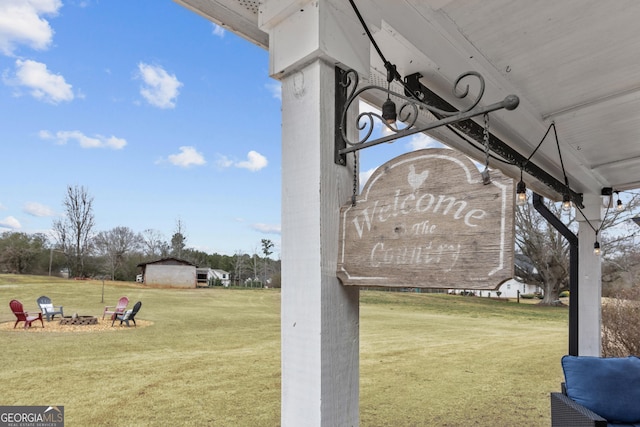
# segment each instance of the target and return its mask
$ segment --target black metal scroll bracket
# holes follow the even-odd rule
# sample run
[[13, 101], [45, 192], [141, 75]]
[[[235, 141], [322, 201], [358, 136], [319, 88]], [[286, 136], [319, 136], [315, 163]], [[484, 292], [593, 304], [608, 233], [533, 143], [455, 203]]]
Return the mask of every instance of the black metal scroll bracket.
[[[460, 99], [469, 96], [469, 87], [460, 89], [463, 79], [474, 76], [480, 83], [480, 91], [473, 101], [471, 106], [464, 110], [445, 111], [429, 105], [414, 97], [393, 92], [389, 89], [374, 85], [368, 85], [358, 89], [358, 73], [351, 69], [343, 73], [340, 80], [336, 79], [336, 94], [342, 90], [340, 86], [351, 89], [341, 113], [340, 123], [339, 127], [345, 147], [337, 150], [339, 154], [344, 154], [373, 146], [454, 123], [501, 109], [513, 110], [519, 105], [519, 98], [515, 95], [508, 95], [503, 101], [483, 107], [477, 107], [484, 93], [484, 80], [479, 73], [471, 71], [460, 75], [454, 85], [453, 94]], [[399, 128], [395, 122], [389, 123], [379, 114], [372, 112], [364, 112], [357, 115], [356, 126], [362, 136], [356, 141], [350, 141], [347, 135], [347, 113], [351, 104], [358, 100], [360, 95], [367, 91], [380, 91], [388, 96], [392, 96], [402, 102], [398, 110], [398, 120], [403, 123], [405, 127]], [[418, 114], [420, 110], [427, 110], [443, 118], [422, 126], [417, 126]], [[390, 135], [370, 140], [375, 125], [378, 121], [388, 128]]]
[[[453, 94], [460, 99], [469, 96], [469, 86], [461, 88], [463, 80], [467, 78], [477, 78], [481, 88], [470, 106], [463, 110], [457, 110], [450, 104], [423, 85], [419, 80], [422, 76], [418, 72], [404, 78], [405, 94], [399, 94], [381, 86], [369, 85], [358, 89], [358, 74], [353, 70], [343, 70], [336, 66], [335, 141], [335, 163], [346, 166], [345, 154], [407, 136], [428, 131], [443, 126], [450, 126], [482, 144], [484, 128], [470, 118], [501, 109], [513, 110], [519, 105], [519, 98], [515, 95], [507, 95], [503, 101], [483, 107], [477, 107], [484, 93], [484, 80], [478, 72], [467, 72], [458, 77], [453, 88]], [[351, 105], [366, 91], [380, 91], [389, 98], [400, 100], [401, 104], [398, 110], [398, 120], [404, 124], [401, 129], [394, 123], [387, 123], [381, 115], [373, 112], [360, 113], [355, 122], [361, 138], [351, 142], [347, 136], [347, 113]], [[567, 190], [566, 184], [556, 179], [492, 134], [489, 134], [489, 149], [513, 165], [518, 166], [531, 175], [560, 194], [564, 194]], [[423, 126], [417, 126], [418, 114], [420, 110], [428, 110], [437, 120]], [[388, 131], [388, 135], [370, 140], [376, 122], [380, 122]], [[583, 195], [569, 189], [572, 201], [582, 208]]]

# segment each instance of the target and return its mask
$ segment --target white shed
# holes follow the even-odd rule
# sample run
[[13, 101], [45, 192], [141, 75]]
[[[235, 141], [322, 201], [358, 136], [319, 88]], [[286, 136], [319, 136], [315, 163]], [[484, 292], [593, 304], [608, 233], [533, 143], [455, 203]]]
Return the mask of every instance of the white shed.
[[156, 286], [190, 288], [195, 288], [197, 283], [196, 266], [190, 262], [174, 258], [166, 258], [155, 261], [138, 264], [142, 269], [143, 283], [147, 285]]

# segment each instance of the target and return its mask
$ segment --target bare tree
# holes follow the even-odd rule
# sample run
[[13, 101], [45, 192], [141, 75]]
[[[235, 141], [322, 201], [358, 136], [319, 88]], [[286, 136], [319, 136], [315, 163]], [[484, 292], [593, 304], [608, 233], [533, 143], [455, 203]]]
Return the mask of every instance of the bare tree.
[[242, 279], [244, 270], [248, 264], [248, 256], [241, 251], [237, 251], [231, 259], [231, 263], [230, 264], [233, 269], [234, 274], [234, 278], [237, 286], [239, 283]]
[[636, 286], [640, 286], [640, 259], [640, 250], [635, 245], [633, 237], [621, 244], [615, 255], [610, 253], [608, 254], [602, 269], [602, 292], [604, 297], [614, 296], [619, 290], [628, 289]]
[[[515, 211], [516, 235], [516, 249], [528, 259], [535, 268], [538, 274], [531, 270], [519, 270], [518, 273], [526, 282], [539, 285], [544, 289], [544, 295], [541, 304], [546, 305], [554, 305], [559, 299], [560, 290], [568, 284], [569, 258], [569, 244], [560, 233], [551, 226], [547, 222], [534, 208], [531, 204], [527, 203]], [[561, 211], [558, 205], [545, 201], [547, 208], [557, 216], [561, 216]], [[567, 226], [575, 228], [574, 221], [575, 217], [565, 214]]]
[[145, 256], [152, 258], [160, 256], [166, 256], [167, 244], [162, 233], [157, 230], [153, 229], [146, 229], [141, 233], [142, 245]]
[[612, 202], [612, 207], [608, 209], [607, 214], [603, 222], [603, 229], [599, 237], [604, 261], [603, 268], [603, 294], [616, 293], [618, 289], [631, 287], [638, 284], [637, 278], [640, 271], [640, 255], [635, 240], [640, 229], [632, 219], [637, 215], [640, 204], [640, 195], [628, 193], [632, 196], [625, 201], [620, 210], [616, 208], [616, 204]]
[[[567, 288], [569, 275], [569, 245], [560, 233], [551, 226], [547, 222], [534, 208], [531, 204], [526, 204], [516, 210], [516, 249], [535, 267], [535, 271], [520, 268], [517, 272], [526, 282], [539, 285], [545, 290], [541, 305], [556, 305], [560, 291]], [[620, 267], [632, 260], [615, 261], [628, 252], [630, 243], [637, 227], [630, 220], [637, 212], [640, 202], [640, 196], [634, 194], [620, 211], [614, 206], [606, 209], [602, 224], [593, 224], [598, 233], [605, 268], [617, 262], [618, 268], [613, 267], [613, 271], [620, 271]], [[582, 214], [575, 208], [568, 213], [561, 211], [561, 204], [545, 201], [546, 206], [553, 214], [562, 219], [563, 223], [573, 231], [577, 232], [577, 217]], [[626, 269], [631, 270], [631, 266], [627, 265]]]
[[138, 249], [141, 245], [141, 236], [137, 234], [127, 227], [116, 227], [111, 230], [98, 233], [94, 239], [94, 243], [98, 253], [104, 257], [112, 280], [114, 280], [117, 269], [121, 266], [127, 254]]
[[85, 274], [85, 261], [90, 251], [91, 235], [94, 226], [93, 199], [89, 194], [87, 189], [83, 186], [67, 186], [67, 193], [63, 201], [65, 213], [64, 218], [54, 221], [53, 226], [53, 230], [59, 244], [66, 256], [71, 270], [70, 274], [77, 277], [83, 277]]

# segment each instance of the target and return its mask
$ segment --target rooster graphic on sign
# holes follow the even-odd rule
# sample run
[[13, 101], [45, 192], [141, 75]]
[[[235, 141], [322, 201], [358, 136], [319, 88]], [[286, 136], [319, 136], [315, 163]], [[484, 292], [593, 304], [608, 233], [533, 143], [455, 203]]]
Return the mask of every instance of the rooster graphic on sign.
[[409, 167], [409, 172], [407, 176], [408, 183], [412, 188], [414, 192], [419, 188], [420, 188], [429, 175], [429, 171], [425, 170], [420, 173], [416, 173], [415, 167], [412, 163]]

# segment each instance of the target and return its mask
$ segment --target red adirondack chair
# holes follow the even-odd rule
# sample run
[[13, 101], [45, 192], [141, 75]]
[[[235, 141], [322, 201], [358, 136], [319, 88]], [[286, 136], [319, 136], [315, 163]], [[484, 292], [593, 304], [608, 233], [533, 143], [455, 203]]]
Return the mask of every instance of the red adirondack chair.
[[116, 316], [124, 313], [128, 304], [129, 300], [125, 295], [118, 300], [117, 306], [105, 306], [102, 319], [104, 319], [107, 314], [111, 314], [111, 320], [115, 319]]
[[31, 327], [32, 322], [36, 320], [40, 320], [43, 328], [44, 326], [42, 315], [39, 311], [37, 315], [30, 315], [28, 312], [24, 311], [22, 303], [17, 300], [11, 300], [10, 303], [10, 307], [12, 311], [17, 318], [13, 328], [15, 328], [20, 321], [25, 322], [24, 328]]

